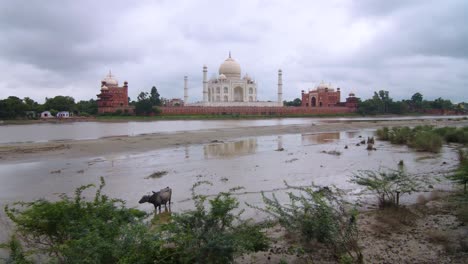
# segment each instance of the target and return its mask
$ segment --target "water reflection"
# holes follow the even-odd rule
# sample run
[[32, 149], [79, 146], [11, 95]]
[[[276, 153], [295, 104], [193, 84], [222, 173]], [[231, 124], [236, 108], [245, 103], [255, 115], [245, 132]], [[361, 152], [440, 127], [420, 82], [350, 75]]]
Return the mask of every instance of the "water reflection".
[[239, 141], [222, 143], [210, 144], [204, 146], [204, 158], [221, 157], [230, 157], [242, 155], [255, 153], [257, 149], [257, 138], [250, 138], [242, 140]]
[[340, 133], [338, 132], [334, 132], [333, 133], [329, 133], [309, 134], [303, 134], [301, 135], [302, 143], [303, 145], [310, 144], [322, 144], [330, 142], [335, 140], [339, 140], [340, 138]]

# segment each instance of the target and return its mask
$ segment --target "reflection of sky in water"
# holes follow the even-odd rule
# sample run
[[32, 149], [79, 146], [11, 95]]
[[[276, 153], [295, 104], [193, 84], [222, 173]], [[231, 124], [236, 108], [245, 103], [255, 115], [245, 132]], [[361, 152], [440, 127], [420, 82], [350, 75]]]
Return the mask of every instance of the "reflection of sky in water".
[[[137, 202], [142, 195], [169, 186], [173, 188], [173, 212], [192, 208], [193, 204], [190, 200], [190, 189], [195, 182], [205, 180], [212, 182], [213, 186], [200, 186], [199, 191], [204, 194], [214, 194], [238, 186], [243, 186], [245, 193], [236, 196], [244, 208], [244, 202], [262, 206], [260, 191], [276, 191], [280, 199], [285, 198], [284, 181], [292, 185], [307, 185], [313, 182], [318, 185], [334, 185], [347, 191], [356, 192], [356, 187], [349, 182], [350, 177], [358, 170], [386, 168], [395, 168], [400, 160], [404, 160], [405, 168], [408, 172], [428, 177], [449, 170], [457, 163], [456, 149], [444, 147], [440, 154], [434, 154], [410, 151], [407, 147], [391, 145], [386, 142], [376, 141], [377, 151], [367, 151], [364, 146], [355, 146], [358, 142], [373, 134], [372, 130], [371, 131], [348, 132], [315, 134], [296, 134], [240, 139], [222, 143], [213, 143], [202, 145], [181, 146], [136, 154], [117, 154], [91, 158], [67, 159], [58, 158], [29, 163], [16, 163], [0, 162], [0, 207], [7, 203], [20, 200], [29, 201], [40, 198], [56, 199], [56, 193], [67, 193], [72, 195], [75, 188], [88, 183], [98, 184], [100, 175], [106, 179], [105, 193], [126, 200], [127, 205], [150, 211], [154, 208], [148, 204], [139, 205]], [[144, 179], [149, 175], [157, 171], [167, 171], [168, 174], [158, 179]], [[255, 216], [260, 213], [246, 207], [246, 216]], [[332, 155], [321, 152], [340, 151], [341, 155]], [[444, 183], [436, 185], [445, 189], [450, 185]], [[282, 147], [284, 151], [276, 151]], [[449, 165], [442, 165], [444, 161]], [[343, 149], [346, 144], [349, 148]], [[91, 191], [86, 196], [90, 197]]]

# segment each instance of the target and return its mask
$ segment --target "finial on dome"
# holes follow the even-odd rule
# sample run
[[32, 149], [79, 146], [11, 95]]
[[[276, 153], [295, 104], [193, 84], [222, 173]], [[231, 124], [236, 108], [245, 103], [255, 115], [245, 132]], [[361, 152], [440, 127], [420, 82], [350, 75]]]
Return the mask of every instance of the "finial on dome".
[[229, 58], [231, 58], [231, 51], [229, 51]]
[[108, 76], [111, 77], [112, 77], [112, 74], [110, 69], [109, 68], [109, 72]]

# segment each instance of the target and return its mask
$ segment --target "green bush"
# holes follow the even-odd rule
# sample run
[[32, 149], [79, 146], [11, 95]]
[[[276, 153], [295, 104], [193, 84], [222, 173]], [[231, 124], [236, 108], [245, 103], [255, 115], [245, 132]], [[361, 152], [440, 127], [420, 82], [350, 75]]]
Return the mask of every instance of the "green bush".
[[411, 176], [407, 174], [402, 170], [377, 171], [365, 170], [354, 174], [350, 182], [360, 185], [365, 187], [367, 192], [376, 195], [379, 201], [379, 206], [382, 208], [399, 206], [399, 197], [402, 195], [424, 190], [429, 184], [425, 181]]
[[18, 202], [11, 207], [7, 205], [4, 210], [8, 216], [16, 225], [16, 233], [22, 238], [28, 249], [37, 253], [49, 255], [52, 261], [71, 263], [112, 263], [118, 261], [113, 253], [114, 246], [120, 237], [122, 228], [129, 224], [137, 221], [145, 215], [142, 211], [126, 208], [124, 201], [117, 199], [112, 199], [101, 193], [105, 183], [101, 177], [101, 183], [92, 201], [86, 201], [82, 193], [94, 185], [87, 185], [76, 189], [74, 198], [62, 194], [59, 201], [53, 202], [41, 199], [30, 203]]
[[[1, 246], [10, 250], [9, 263], [29, 263], [28, 256], [38, 254], [47, 256], [50, 263], [158, 263], [225, 263], [232, 262], [235, 256], [246, 252], [264, 250], [268, 247], [268, 239], [261, 230], [261, 226], [252, 224], [248, 221], [240, 219], [240, 213], [233, 213], [238, 207], [238, 201], [231, 197], [231, 193], [220, 193], [213, 199], [209, 200], [204, 196], [193, 193], [196, 210], [175, 214], [165, 222], [152, 224], [143, 222], [146, 213], [125, 207], [125, 203], [118, 199], [112, 199], [101, 193], [105, 183], [101, 177], [101, 183], [92, 200], [86, 200], [82, 193], [94, 185], [87, 185], [76, 189], [74, 196], [61, 195], [59, 200], [55, 202], [40, 199], [30, 203], [19, 202], [4, 208], [7, 215], [16, 225], [16, 236], [7, 244]], [[28, 250], [22, 250], [24, 244]], [[206, 201], [210, 206], [206, 206]]]
[[447, 177], [455, 183], [462, 185], [464, 188], [464, 193], [468, 192], [467, 191], [468, 177], [468, 151], [459, 148], [458, 152], [459, 164], [457, 170], [451, 175]]
[[181, 263], [229, 263], [233, 261], [234, 256], [246, 252], [252, 251], [265, 250], [268, 246], [268, 240], [264, 233], [260, 231], [260, 226], [253, 225], [244, 220], [240, 219], [240, 213], [234, 214], [239, 204], [237, 200], [231, 197], [231, 193], [220, 193], [213, 199], [208, 201], [210, 206], [208, 209], [205, 205], [207, 197], [202, 195], [196, 195], [193, 190], [200, 184], [196, 184], [192, 190], [192, 196], [195, 202], [195, 210], [179, 214], [173, 215], [172, 222], [162, 227], [170, 234], [169, 242], [174, 245], [177, 249], [173, 256]]
[[438, 153], [442, 147], [443, 140], [442, 139], [437, 133], [430, 131], [418, 131], [414, 136], [409, 144], [409, 146], [417, 149], [421, 151], [427, 151], [431, 152]]
[[250, 205], [249, 206], [263, 211], [270, 215], [290, 232], [299, 236], [304, 245], [308, 245], [310, 241], [314, 240], [324, 244], [333, 249], [338, 259], [345, 253], [356, 262], [362, 262], [362, 255], [358, 246], [357, 211], [347, 209], [348, 205], [342, 198], [341, 191], [333, 187], [329, 187], [321, 188], [313, 185], [309, 187], [298, 187], [290, 186], [285, 182], [286, 186], [295, 191], [288, 193], [290, 204], [285, 204], [281, 203], [274, 194], [269, 198], [262, 192], [263, 200], [265, 204], [265, 208], [260, 208]]

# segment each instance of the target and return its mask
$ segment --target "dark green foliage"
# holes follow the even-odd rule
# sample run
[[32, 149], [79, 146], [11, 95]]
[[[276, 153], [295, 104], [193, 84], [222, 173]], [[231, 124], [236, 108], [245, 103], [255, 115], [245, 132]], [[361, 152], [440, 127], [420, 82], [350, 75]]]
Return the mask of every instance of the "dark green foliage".
[[[434, 109], [441, 110], [454, 110], [455, 108], [450, 100], [446, 100], [439, 98], [433, 101], [427, 101], [423, 100], [423, 95], [419, 93], [415, 93], [410, 100], [395, 101], [389, 96], [389, 92], [382, 90], [378, 92], [374, 92], [374, 96], [370, 99], [365, 100], [358, 103], [358, 113], [365, 115], [388, 114], [424, 113], [425, 111]], [[459, 110], [462, 112], [463, 108]]]
[[464, 193], [468, 192], [467, 191], [468, 177], [468, 152], [467, 150], [459, 149], [458, 155], [459, 159], [459, 165], [457, 169], [454, 173], [454, 174], [449, 176], [448, 178], [454, 182], [463, 186], [464, 188]]
[[[6, 264], [29, 264], [33, 263], [32, 261], [28, 260], [24, 251], [23, 247], [20, 242], [16, 237], [17, 236], [12, 236], [10, 240], [7, 244], [0, 244], [0, 248], [4, 248], [10, 250], [10, 256], [6, 259], [2, 259], [4, 260]], [[1, 257], [0, 260], [2, 260]]]
[[399, 197], [402, 195], [424, 190], [428, 184], [427, 182], [409, 175], [402, 170], [374, 171], [366, 170], [364, 171], [359, 171], [356, 175], [355, 173], [350, 181], [351, 182], [365, 187], [368, 192], [376, 195], [379, 201], [379, 205], [381, 208], [399, 206]]
[[292, 101], [283, 101], [283, 105], [286, 106], [292, 106], [297, 107], [301, 106], [302, 100], [299, 98], [297, 98]]
[[149, 98], [153, 106], [161, 106], [160, 94], [158, 92], [156, 87], [154, 86], [153, 86], [150, 92], [150, 96]]
[[53, 109], [59, 111], [70, 111], [70, 112], [74, 111], [75, 107], [75, 101], [73, 97], [67, 96], [56, 96], [52, 98], [46, 98], [46, 102], [44, 104], [44, 108], [45, 110], [49, 110]]
[[83, 116], [90, 115], [96, 115], [98, 112], [97, 100], [91, 99], [88, 101], [82, 100], [77, 103], [75, 108], [78, 114]]
[[14, 96], [11, 96], [6, 99], [2, 100], [0, 100], [0, 118], [11, 119], [19, 117], [24, 117], [25, 115], [25, 111], [29, 110], [28, 109], [28, 106], [22, 102], [24, 101], [19, 98]]
[[304, 244], [306, 245], [313, 240], [323, 243], [333, 249], [338, 258], [344, 254], [348, 255], [353, 261], [362, 262], [362, 255], [358, 246], [357, 211], [346, 209], [350, 206], [342, 199], [342, 192], [338, 189], [331, 187], [321, 188], [313, 185], [309, 187], [300, 187], [290, 186], [285, 182], [286, 186], [294, 191], [288, 193], [289, 199], [289, 204], [281, 204], [274, 193], [270, 199], [262, 192], [263, 200], [266, 206], [265, 209], [251, 206], [267, 213], [272, 216], [284, 227], [290, 232], [299, 236]]
[[[4, 208], [8, 216], [15, 224], [18, 241], [14, 236], [9, 244], [1, 246], [10, 250], [9, 263], [30, 263], [27, 256], [39, 254], [48, 257], [47, 261], [53, 263], [142, 263], [230, 263], [235, 256], [244, 252], [264, 250], [268, 247], [268, 239], [261, 231], [261, 227], [239, 218], [240, 213], [234, 214], [239, 202], [228, 193], [222, 193], [208, 201], [206, 196], [198, 195], [193, 191], [193, 197], [196, 206], [195, 210], [173, 215], [172, 221], [168, 218], [164, 223], [160, 217], [153, 227], [143, 221], [146, 213], [133, 209], [126, 208], [122, 200], [109, 198], [101, 193], [105, 183], [101, 177], [101, 184], [92, 200], [86, 199], [83, 194], [93, 185], [83, 186], [77, 189], [74, 196], [61, 195], [59, 200], [55, 202], [39, 200], [29, 203], [20, 202]], [[22, 244], [26, 246], [27, 250], [22, 250]], [[204, 203], [209, 202], [209, 209]]]
[[[232, 197], [230, 193], [220, 193], [213, 199], [208, 201], [210, 205], [208, 209], [205, 205], [207, 197], [202, 195], [198, 195], [193, 191], [192, 196], [195, 202], [195, 210], [179, 214], [174, 215], [171, 223], [162, 227], [170, 234], [169, 240], [177, 249], [174, 256], [181, 263], [231, 263], [235, 255], [243, 252], [263, 250], [268, 247], [268, 241], [265, 235], [260, 231], [260, 227], [251, 224], [239, 218], [241, 212], [234, 215], [234, 211], [238, 208], [238, 201]], [[201, 183], [194, 186], [193, 190], [197, 187]]]
[[430, 126], [418, 126], [412, 129], [408, 127], [394, 127], [390, 129], [387, 126], [377, 130], [377, 135], [379, 139], [383, 140], [387, 140], [394, 144], [403, 144], [416, 149], [420, 151], [439, 152], [442, 146], [445, 130], [439, 129], [435, 129]]
[[113, 249], [121, 234], [121, 229], [145, 215], [141, 211], [124, 208], [124, 202], [117, 199], [112, 199], [101, 193], [105, 183], [101, 177], [101, 183], [92, 201], [85, 201], [83, 192], [94, 185], [82, 186], [76, 190], [74, 198], [62, 194], [59, 201], [54, 202], [39, 200], [29, 203], [18, 202], [12, 207], [6, 206], [5, 211], [10, 219], [16, 224], [16, 233], [22, 237], [28, 248], [37, 252], [49, 255], [53, 261], [71, 263], [112, 263], [117, 261]]

